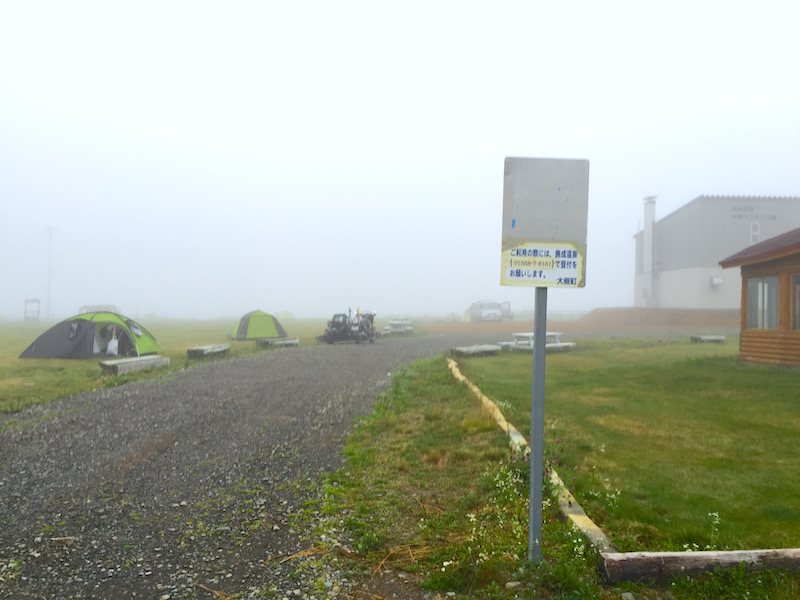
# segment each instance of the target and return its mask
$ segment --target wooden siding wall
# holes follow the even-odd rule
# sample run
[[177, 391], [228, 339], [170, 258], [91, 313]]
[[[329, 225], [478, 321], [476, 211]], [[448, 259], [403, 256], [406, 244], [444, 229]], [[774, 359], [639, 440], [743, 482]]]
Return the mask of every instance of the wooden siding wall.
[[800, 366], [800, 334], [781, 334], [780, 332], [764, 330], [743, 330], [740, 336], [740, 358], [744, 361], [790, 366]]
[[[742, 267], [741, 331], [739, 347], [741, 361], [800, 367], [800, 330], [792, 330], [791, 279], [793, 274], [800, 274], [800, 254], [788, 258], [761, 264]], [[747, 279], [752, 277], [779, 276], [778, 330], [747, 329]]]

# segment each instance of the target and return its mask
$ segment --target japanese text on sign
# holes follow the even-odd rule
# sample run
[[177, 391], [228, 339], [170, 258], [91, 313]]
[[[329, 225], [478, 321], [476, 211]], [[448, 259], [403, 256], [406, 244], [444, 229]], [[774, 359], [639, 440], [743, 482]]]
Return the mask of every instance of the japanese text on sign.
[[503, 264], [501, 279], [501, 285], [521, 285], [528, 286], [532, 285], [552, 287], [578, 287], [582, 285], [583, 263], [583, 258], [580, 252], [573, 246], [561, 244], [528, 243], [508, 249], [503, 254], [502, 258]]

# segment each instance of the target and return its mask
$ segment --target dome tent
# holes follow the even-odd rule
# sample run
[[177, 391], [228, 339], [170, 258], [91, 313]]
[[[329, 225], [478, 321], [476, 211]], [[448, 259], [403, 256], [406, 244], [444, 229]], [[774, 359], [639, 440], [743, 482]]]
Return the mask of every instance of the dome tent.
[[233, 331], [230, 337], [236, 340], [248, 340], [270, 338], [288, 338], [287, 334], [277, 318], [270, 314], [260, 310], [255, 310], [242, 316]]
[[[88, 312], [71, 317], [53, 326], [41, 335], [21, 354], [19, 358], [44, 358], [87, 359], [112, 356], [138, 356], [157, 353], [163, 350], [150, 332], [130, 318], [111, 312]], [[115, 331], [118, 341], [118, 354], [108, 354], [108, 343]]]

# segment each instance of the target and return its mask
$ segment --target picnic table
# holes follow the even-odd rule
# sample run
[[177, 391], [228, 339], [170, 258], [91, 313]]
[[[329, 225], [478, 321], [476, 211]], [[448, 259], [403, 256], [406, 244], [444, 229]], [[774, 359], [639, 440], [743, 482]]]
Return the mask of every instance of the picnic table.
[[[509, 351], [516, 349], [527, 350], [533, 350], [534, 342], [534, 332], [517, 332], [512, 334], [515, 340], [498, 343], [500, 346]], [[576, 345], [572, 342], [562, 342], [560, 339], [562, 332], [546, 331], [545, 350], [569, 351]]]

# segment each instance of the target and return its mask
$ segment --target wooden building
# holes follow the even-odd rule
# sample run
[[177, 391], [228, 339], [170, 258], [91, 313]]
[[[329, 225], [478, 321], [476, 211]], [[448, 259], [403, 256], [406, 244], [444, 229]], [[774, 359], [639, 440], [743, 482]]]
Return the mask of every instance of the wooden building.
[[800, 366], [800, 227], [751, 246], [719, 262], [721, 268], [741, 267], [741, 305], [740, 357], [743, 361], [790, 366]]

